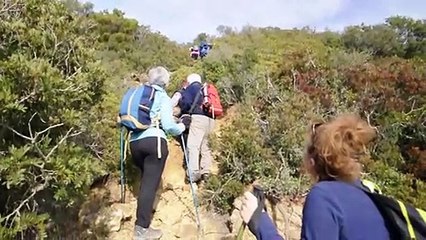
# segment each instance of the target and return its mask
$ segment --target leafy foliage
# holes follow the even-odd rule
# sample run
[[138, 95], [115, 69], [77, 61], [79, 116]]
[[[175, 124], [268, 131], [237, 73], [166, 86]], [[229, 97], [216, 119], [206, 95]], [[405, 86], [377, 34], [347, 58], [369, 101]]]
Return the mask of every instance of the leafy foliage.
[[[1, 83], [0, 100], [1, 121], [0, 128], [1, 141], [0, 186], [2, 193], [0, 197], [0, 239], [12, 239], [18, 235], [28, 238], [42, 238], [75, 234], [79, 227], [76, 223], [78, 208], [95, 179], [110, 172], [117, 174], [118, 157], [115, 118], [120, 97], [126, 86], [122, 79], [132, 72], [144, 71], [153, 64], [163, 64], [173, 70], [184, 60], [183, 49], [160, 34], [150, 32], [149, 28], [140, 25], [134, 20], [124, 18], [122, 13], [115, 9], [112, 13], [94, 13], [91, 4], [82, 4], [74, 0], [65, 1], [15, 0], [1, 3], [0, 44], [0, 79]], [[155, 49], [165, 49], [161, 53]]]
[[13, 1], [3, 4], [1, 14], [3, 20], [0, 24], [2, 52], [0, 58], [1, 78], [2, 91], [0, 95], [1, 109], [1, 145], [2, 157], [0, 166], [1, 186], [0, 209], [3, 238], [9, 238], [22, 231], [26, 237], [46, 236], [45, 222], [57, 220], [44, 213], [74, 206], [84, 194], [85, 187], [91, 184], [95, 176], [101, 173], [101, 163], [94, 160], [90, 153], [85, 149], [85, 145], [90, 139], [86, 134], [91, 121], [89, 112], [102, 98], [105, 73], [93, 57], [93, 50], [89, 47], [94, 38], [80, 35], [90, 27], [87, 20], [69, 11], [60, 2], [32, 0], [30, 1]]
[[388, 18], [384, 24], [369, 26], [362, 25], [360, 26], [352, 26], [346, 29], [346, 30], [342, 37], [343, 43], [348, 49], [354, 49], [360, 51], [366, 51], [371, 53], [376, 56], [382, 57], [389, 56], [398, 56], [406, 58], [419, 57], [424, 59], [426, 51], [426, 20], [416, 20], [405, 17], [396, 16]]
[[[423, 194], [425, 185], [424, 181], [425, 125], [425, 75], [423, 51], [408, 53], [407, 37], [420, 47], [425, 39], [420, 37], [425, 22], [399, 17], [388, 18], [386, 24], [371, 26], [351, 26], [342, 34], [329, 32], [316, 34], [308, 29], [289, 31], [271, 28], [261, 29], [249, 27], [239, 32], [234, 31], [222, 32], [222, 36], [215, 40], [216, 52], [226, 51], [231, 44], [239, 43], [231, 56], [222, 55], [214, 56], [222, 65], [208, 70], [220, 87], [227, 106], [237, 104], [239, 111], [233, 122], [221, 132], [215, 146], [220, 164], [220, 179], [214, 179], [208, 185], [209, 193], [205, 198], [207, 202], [225, 211], [232, 209], [233, 196], [238, 195], [230, 190], [242, 191], [243, 187], [229, 188], [239, 182], [245, 185], [259, 180], [268, 190], [269, 197], [280, 198], [284, 195], [302, 193], [308, 186], [308, 180], [301, 175], [300, 163], [302, 158], [305, 128], [311, 120], [324, 119], [336, 114], [347, 112], [358, 112], [379, 128], [380, 135], [371, 151], [371, 158], [365, 165], [366, 177], [377, 181], [387, 193], [422, 208], [426, 207]], [[221, 69], [220, 74], [216, 74], [217, 69]]]

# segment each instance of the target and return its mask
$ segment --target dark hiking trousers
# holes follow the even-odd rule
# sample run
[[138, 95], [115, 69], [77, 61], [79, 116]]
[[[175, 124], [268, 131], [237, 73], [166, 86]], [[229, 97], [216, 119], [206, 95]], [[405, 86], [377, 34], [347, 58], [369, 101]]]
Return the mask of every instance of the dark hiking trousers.
[[141, 184], [137, 204], [136, 225], [146, 228], [149, 227], [152, 219], [153, 205], [155, 200], [156, 192], [158, 188], [168, 155], [168, 150], [167, 141], [162, 138], [161, 141], [161, 159], [158, 159], [157, 148], [157, 137], [148, 137], [131, 142], [130, 147], [133, 161], [136, 166], [140, 168], [141, 172]]

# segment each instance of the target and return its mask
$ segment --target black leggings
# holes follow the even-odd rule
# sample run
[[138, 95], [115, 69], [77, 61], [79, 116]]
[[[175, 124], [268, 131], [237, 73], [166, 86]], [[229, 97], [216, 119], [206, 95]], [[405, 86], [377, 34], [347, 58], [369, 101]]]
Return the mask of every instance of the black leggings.
[[153, 209], [153, 205], [155, 200], [156, 192], [158, 188], [168, 155], [168, 150], [167, 141], [161, 137], [161, 159], [158, 159], [157, 146], [158, 137], [148, 137], [135, 141], [131, 142], [130, 147], [133, 161], [136, 166], [140, 168], [141, 172], [141, 184], [138, 198], [137, 207], [136, 224], [144, 228], [148, 228], [151, 222]]

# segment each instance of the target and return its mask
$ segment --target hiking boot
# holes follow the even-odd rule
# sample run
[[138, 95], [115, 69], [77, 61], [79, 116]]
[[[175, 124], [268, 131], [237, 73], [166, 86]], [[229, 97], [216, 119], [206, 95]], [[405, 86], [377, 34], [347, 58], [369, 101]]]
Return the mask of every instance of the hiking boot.
[[134, 235], [134, 240], [156, 240], [160, 239], [162, 235], [162, 231], [160, 230], [149, 227], [150, 228], [144, 228], [140, 226], [136, 225], [135, 224]]

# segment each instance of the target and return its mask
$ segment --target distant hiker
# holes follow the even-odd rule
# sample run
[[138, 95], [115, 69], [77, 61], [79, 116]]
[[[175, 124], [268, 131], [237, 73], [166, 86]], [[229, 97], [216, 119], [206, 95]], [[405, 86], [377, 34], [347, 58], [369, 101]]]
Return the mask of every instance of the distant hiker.
[[173, 135], [180, 135], [185, 129], [185, 125], [181, 123], [177, 123], [173, 120], [171, 100], [167, 94], [165, 89], [169, 82], [170, 78], [169, 72], [164, 67], [156, 67], [149, 70], [148, 75], [148, 79], [149, 85], [155, 89], [153, 97], [153, 103], [148, 113], [152, 120], [157, 119], [159, 121], [153, 121], [152, 125], [145, 130], [138, 132], [132, 132], [130, 138], [130, 149], [134, 163], [142, 172], [141, 185], [138, 198], [136, 219], [135, 226], [135, 239], [159, 239], [162, 235], [162, 231], [150, 227], [153, 208], [156, 192], [158, 188], [168, 155], [168, 147], [166, 133]]
[[201, 58], [203, 58], [207, 56], [210, 50], [213, 47], [212, 44], [210, 44], [204, 41], [203, 40], [200, 44], [199, 49], [199, 54]]
[[196, 46], [190, 47], [190, 57], [197, 61], [198, 58], [202, 58], [201, 59], [207, 56], [209, 52], [213, 47], [213, 45], [204, 41], [203, 41], [198, 45], [200, 46]]
[[[349, 240], [353, 239], [374, 240], [390, 240], [390, 235], [386, 227], [384, 219], [375, 204], [365, 192], [361, 189], [362, 185], [360, 180], [361, 170], [360, 157], [365, 155], [365, 147], [376, 135], [375, 130], [359, 117], [354, 115], [342, 115], [331, 121], [313, 125], [310, 131], [310, 137], [306, 150], [304, 163], [315, 184], [311, 189], [304, 204], [302, 226], [301, 239], [320, 239]], [[282, 240], [275, 226], [259, 201], [252, 193], [246, 192], [240, 212], [244, 222], [248, 224], [249, 229], [259, 240]]]
[[197, 60], [200, 54], [199, 47], [197, 46], [193, 46], [195, 47], [191, 47], [190, 50], [190, 57], [194, 59], [195, 60]]
[[[189, 124], [189, 132], [187, 142], [187, 147], [189, 159], [189, 164], [188, 169], [194, 183], [202, 180], [207, 181], [210, 173], [213, 157], [210, 149], [208, 137], [213, 130], [215, 125], [215, 118], [221, 116], [222, 112], [222, 108], [217, 91], [212, 84], [202, 84], [201, 75], [193, 73], [187, 77], [188, 87], [182, 93], [182, 97], [179, 103], [182, 113], [182, 121]], [[208, 90], [212, 90], [216, 97], [212, 98]], [[214, 112], [210, 111], [214, 105], [216, 108]], [[209, 101], [214, 99], [213, 103]], [[186, 180], [187, 182], [189, 177], [188, 175]]]

